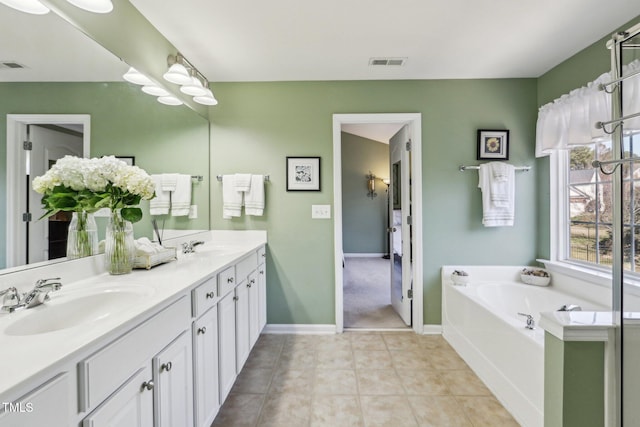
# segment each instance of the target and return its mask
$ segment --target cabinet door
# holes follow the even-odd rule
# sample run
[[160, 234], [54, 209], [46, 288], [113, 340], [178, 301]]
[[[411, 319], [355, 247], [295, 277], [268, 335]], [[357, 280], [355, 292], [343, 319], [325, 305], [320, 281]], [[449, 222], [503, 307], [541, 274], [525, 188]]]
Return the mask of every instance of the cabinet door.
[[[109, 427], [113, 426], [124, 427], [153, 427], [153, 387], [151, 366], [148, 366], [137, 371], [130, 380], [101, 405], [91, 414], [83, 420], [83, 427]], [[52, 425], [45, 422], [37, 425]]]
[[250, 343], [249, 339], [250, 335], [249, 310], [249, 290], [248, 283], [245, 279], [240, 285], [236, 287], [235, 293], [236, 299], [236, 373], [239, 374], [248, 357], [250, 349]]
[[156, 427], [193, 426], [193, 391], [192, 358], [190, 334], [184, 332], [156, 356], [153, 360], [154, 377], [156, 386], [155, 391]]
[[226, 398], [234, 383], [236, 378], [236, 313], [235, 294], [232, 292], [226, 295], [218, 304], [218, 326], [219, 348], [219, 371], [220, 403], [222, 404]]
[[258, 290], [259, 322], [259, 332], [261, 333], [266, 325], [267, 321], [267, 302], [266, 279], [266, 265], [264, 263], [258, 266]]
[[4, 402], [0, 409], [5, 410], [0, 416], [0, 426], [13, 427], [41, 426], [64, 427], [71, 425], [72, 416], [75, 415], [74, 411], [75, 397], [71, 392], [76, 388], [71, 385], [69, 375], [65, 373], [57, 376], [15, 402]]
[[259, 311], [259, 286], [257, 278], [258, 274], [256, 270], [249, 275], [247, 284], [248, 288], [249, 308], [249, 350], [254, 346], [259, 337], [260, 331], [261, 331], [259, 321], [260, 314]]
[[197, 320], [193, 324], [194, 371], [195, 411], [196, 427], [209, 427], [213, 422], [220, 406], [219, 397], [218, 374], [218, 312], [217, 307], [213, 307]]

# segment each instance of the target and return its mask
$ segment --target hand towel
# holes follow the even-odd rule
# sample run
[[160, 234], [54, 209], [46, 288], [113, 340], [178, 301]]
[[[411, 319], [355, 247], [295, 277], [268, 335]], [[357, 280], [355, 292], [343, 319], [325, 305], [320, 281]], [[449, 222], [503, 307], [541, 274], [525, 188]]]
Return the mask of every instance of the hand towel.
[[151, 177], [155, 185], [155, 197], [150, 200], [150, 215], [165, 215], [169, 214], [170, 202], [170, 192], [162, 190], [162, 175], [157, 174], [153, 174]]
[[223, 216], [224, 219], [228, 219], [241, 216], [241, 211], [243, 203], [243, 192], [236, 191], [235, 182], [235, 175], [223, 175], [222, 180]]
[[513, 169], [513, 166], [502, 162], [492, 162], [488, 164], [491, 170], [492, 176], [490, 184], [491, 187], [490, 192], [491, 201], [495, 207], [508, 207], [509, 201], [509, 194], [508, 194], [510, 186], [509, 179], [510, 170]]
[[176, 190], [171, 193], [171, 216], [188, 216], [191, 203], [191, 194], [192, 186], [191, 175], [181, 174], [177, 174], [176, 186]]
[[165, 191], [169, 191], [171, 192], [176, 191], [178, 176], [180, 175], [176, 173], [164, 173], [166, 174], [162, 174], [162, 189]]
[[264, 183], [264, 175], [251, 175], [250, 187], [249, 191], [245, 192], [244, 201], [246, 215], [262, 216], [263, 214], [265, 204]]
[[507, 180], [501, 183], [506, 185], [504, 193], [506, 196], [506, 201], [497, 205], [492, 201], [492, 184], [494, 177], [492, 166], [489, 162], [488, 164], [481, 164], [479, 170], [479, 182], [478, 186], [482, 192], [483, 216], [482, 224], [486, 227], [513, 226], [515, 215], [515, 169], [511, 164], [507, 171]]
[[146, 237], [142, 237], [134, 241], [135, 246], [136, 250], [136, 256], [152, 255], [160, 252], [163, 248], [159, 244], [152, 242]]
[[251, 179], [252, 175], [250, 174], [235, 174], [235, 179], [234, 183], [236, 190], [242, 192], [246, 192], [250, 190], [251, 183]]

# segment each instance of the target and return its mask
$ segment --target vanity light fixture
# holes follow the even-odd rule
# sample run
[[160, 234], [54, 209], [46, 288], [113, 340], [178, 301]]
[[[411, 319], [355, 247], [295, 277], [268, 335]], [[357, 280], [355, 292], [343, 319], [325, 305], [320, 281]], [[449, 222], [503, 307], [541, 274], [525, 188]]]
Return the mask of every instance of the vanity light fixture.
[[169, 82], [181, 85], [187, 85], [192, 82], [190, 73], [184, 63], [188, 63], [182, 55], [179, 53], [175, 55], [169, 55], [168, 59], [167, 59], [169, 67], [168, 71], [163, 75], [164, 79]]
[[211, 106], [217, 105], [218, 102], [209, 88], [209, 83], [205, 76], [181, 54], [177, 53], [176, 55], [170, 55], [167, 59], [169, 70], [162, 76], [168, 81], [181, 85], [180, 92], [193, 96], [194, 102], [204, 105]]
[[147, 94], [154, 96], [160, 97], [164, 97], [171, 96], [171, 94], [166, 90], [165, 89], [155, 85], [151, 84], [152, 85], [146, 85], [142, 87], [142, 91]]
[[182, 86], [180, 89], [181, 92], [192, 96], [205, 96], [207, 93], [207, 89], [203, 85], [203, 84], [197, 76], [191, 76], [191, 83]]
[[206, 94], [202, 96], [196, 96], [192, 99], [196, 102], [200, 104], [210, 106], [214, 106], [218, 104], [217, 100], [210, 89], [206, 89]]
[[37, 0], [0, 0], [0, 3], [4, 4], [9, 7], [27, 13], [39, 15], [47, 14], [50, 10], [39, 1]]

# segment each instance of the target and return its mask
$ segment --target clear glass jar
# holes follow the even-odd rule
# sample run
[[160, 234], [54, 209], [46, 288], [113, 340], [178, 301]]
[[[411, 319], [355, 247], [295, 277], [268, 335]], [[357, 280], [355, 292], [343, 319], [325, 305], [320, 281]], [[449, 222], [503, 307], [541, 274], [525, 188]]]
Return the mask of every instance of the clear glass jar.
[[134, 236], [132, 223], [122, 218], [120, 209], [116, 209], [111, 212], [110, 220], [107, 225], [105, 243], [105, 256], [106, 268], [109, 273], [114, 275], [131, 273], [133, 267], [135, 252]]
[[93, 255], [98, 252], [98, 239], [97, 226], [93, 214], [83, 211], [73, 212], [71, 221], [68, 229], [66, 254], [68, 259], [73, 259], [85, 257]]

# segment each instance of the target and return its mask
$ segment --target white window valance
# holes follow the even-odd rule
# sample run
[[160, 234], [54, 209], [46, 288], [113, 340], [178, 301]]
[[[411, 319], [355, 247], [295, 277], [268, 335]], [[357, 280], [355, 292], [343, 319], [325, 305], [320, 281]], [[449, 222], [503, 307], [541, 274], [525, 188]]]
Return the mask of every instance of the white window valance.
[[[576, 145], [583, 145], [593, 143], [610, 138], [604, 129], [595, 127], [597, 122], [605, 122], [611, 120], [611, 95], [605, 91], [600, 89], [600, 85], [608, 83], [612, 80], [610, 73], [605, 73], [583, 87], [573, 90], [550, 103], [543, 105], [539, 110], [536, 128], [536, 157], [546, 156], [555, 150], [564, 150]], [[628, 114], [640, 111], [640, 74], [628, 79], [623, 82], [623, 114]], [[625, 132], [640, 131], [640, 117], [624, 121]], [[628, 75], [640, 69], [640, 60], [636, 60], [628, 65], [624, 66], [622, 75]]]

